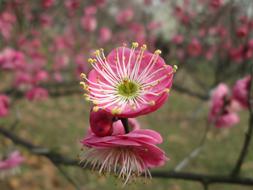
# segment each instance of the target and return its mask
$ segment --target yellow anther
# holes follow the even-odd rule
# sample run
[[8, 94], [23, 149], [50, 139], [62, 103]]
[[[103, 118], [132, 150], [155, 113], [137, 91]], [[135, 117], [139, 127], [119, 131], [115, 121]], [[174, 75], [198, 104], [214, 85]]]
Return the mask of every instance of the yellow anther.
[[158, 49], [157, 51], [156, 49], [154, 53], [158, 55], [162, 53], [162, 51]]
[[155, 105], [155, 101], [153, 100], [149, 102], [149, 105], [154, 106]]
[[122, 111], [118, 108], [113, 108], [111, 112], [113, 115], [118, 114], [122, 113], [120, 112]]
[[136, 48], [140, 45], [136, 42], [132, 42], [132, 47], [134, 48]]
[[167, 93], [171, 92], [170, 91], [169, 87], [168, 89], [167, 87], [164, 91]]
[[94, 100], [93, 99], [93, 104], [97, 105], [98, 103], [98, 101]]
[[177, 65], [173, 65], [173, 71], [176, 72], [178, 68], [178, 66]]
[[97, 56], [101, 55], [100, 54], [100, 51], [99, 50], [95, 50], [94, 54]]
[[94, 64], [94, 59], [90, 58], [88, 59], [88, 63], [92, 64], [93, 62]]
[[147, 49], [147, 45], [145, 44], [143, 44], [141, 48], [143, 51]]
[[84, 90], [88, 90], [88, 85], [84, 82], [80, 82], [80, 84], [83, 88]]
[[92, 100], [90, 98], [86, 96], [85, 99], [86, 101], [90, 102]]
[[98, 106], [94, 106], [93, 109], [94, 112], [97, 112], [100, 108]]
[[81, 72], [80, 77], [84, 79], [86, 78], [86, 75], [83, 73], [82, 74]]

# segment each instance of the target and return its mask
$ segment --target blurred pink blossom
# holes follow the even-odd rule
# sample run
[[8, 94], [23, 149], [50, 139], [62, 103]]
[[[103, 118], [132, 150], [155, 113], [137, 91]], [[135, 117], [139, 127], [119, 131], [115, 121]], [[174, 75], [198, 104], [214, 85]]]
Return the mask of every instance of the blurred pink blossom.
[[236, 104], [232, 98], [231, 98], [228, 86], [226, 84], [220, 83], [213, 91], [211, 97], [211, 102], [209, 114], [208, 119], [215, 127], [220, 128], [226, 127], [230, 127], [238, 123], [240, 119], [236, 112], [237, 107], [233, 107], [237, 105]]
[[16, 21], [16, 18], [14, 14], [10, 12], [6, 11], [5, 11], [0, 14], [0, 32], [4, 38], [5, 39], [7, 40], [10, 39], [12, 33], [13, 27]]
[[247, 76], [241, 79], [236, 82], [233, 88], [233, 98], [239, 102], [242, 107], [247, 108], [249, 106], [249, 102], [248, 101], [249, 97], [247, 96], [249, 96], [250, 86], [251, 76]]
[[134, 15], [133, 9], [131, 8], [126, 8], [128, 9], [120, 10], [116, 16], [116, 21], [119, 25], [123, 25], [129, 22], [133, 19]]
[[37, 101], [44, 100], [48, 98], [48, 91], [46, 89], [39, 87], [35, 87], [31, 89], [32, 90], [27, 91], [25, 95], [28, 100], [33, 101]]
[[96, 6], [88, 6], [84, 8], [84, 12], [85, 16], [94, 16], [96, 14], [97, 10]]
[[9, 70], [22, 69], [25, 67], [26, 63], [24, 54], [22, 52], [18, 51], [12, 49], [7, 47], [1, 52], [0, 53], [0, 68]]
[[0, 177], [3, 178], [6, 176], [10, 175], [16, 172], [19, 166], [24, 162], [24, 157], [18, 152], [20, 151], [15, 151], [10, 154], [9, 154], [7, 158], [3, 160], [0, 160]]
[[191, 55], [193, 57], [195, 57], [199, 56], [202, 52], [202, 46], [200, 42], [197, 38], [193, 38], [189, 44], [188, 45], [187, 50], [190, 56]]
[[237, 36], [241, 38], [242, 38], [248, 35], [249, 31], [248, 32], [248, 27], [244, 25], [242, 26], [240, 26], [236, 31]]
[[0, 118], [3, 117], [7, 116], [9, 112], [10, 101], [9, 97], [3, 94], [0, 94]]
[[224, 0], [210, 0], [210, 6], [215, 9], [217, 9], [221, 7], [224, 3]]
[[184, 40], [184, 36], [179, 34], [177, 34], [173, 36], [171, 40], [171, 41], [177, 45], [178, 45], [182, 44]]
[[42, 5], [44, 8], [48, 8], [52, 7], [55, 3], [55, 0], [42, 0]]
[[81, 24], [82, 28], [88, 32], [94, 32], [92, 31], [96, 30], [97, 26], [97, 21], [95, 17], [94, 16], [90, 16], [84, 15], [81, 19]]
[[112, 33], [110, 29], [107, 27], [102, 27], [99, 32], [99, 42], [103, 44], [104, 43], [108, 42], [112, 37]]

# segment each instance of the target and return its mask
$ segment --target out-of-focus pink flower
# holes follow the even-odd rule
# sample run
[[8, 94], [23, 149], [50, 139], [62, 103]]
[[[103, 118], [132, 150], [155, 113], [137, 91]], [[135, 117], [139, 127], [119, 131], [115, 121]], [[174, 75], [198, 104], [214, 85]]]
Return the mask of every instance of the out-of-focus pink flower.
[[246, 35], [247, 37], [249, 30], [248, 32], [248, 27], [244, 25], [240, 27], [236, 30], [236, 32], [237, 36], [241, 38], [245, 37]]
[[171, 41], [177, 45], [178, 45], [182, 44], [184, 40], [184, 36], [179, 34], [177, 34], [173, 36], [171, 40]]
[[97, 21], [95, 17], [93, 16], [86, 16], [86, 15], [82, 17], [81, 20], [81, 25], [83, 29], [89, 32], [94, 32], [92, 31], [96, 30], [97, 26]]
[[215, 9], [217, 9], [221, 7], [223, 5], [224, 1], [225, 0], [210, 0], [210, 6]]
[[0, 53], [0, 68], [9, 70], [22, 69], [24, 68], [26, 64], [24, 54], [22, 52], [14, 50], [10, 48], [6, 48], [1, 52]]
[[46, 89], [39, 87], [35, 87], [33, 88], [27, 92], [26, 93], [25, 95], [27, 99], [31, 101], [35, 101], [44, 100], [48, 98], [48, 91]]
[[148, 23], [147, 29], [150, 30], [155, 30], [161, 28], [162, 24], [161, 22], [154, 21], [150, 21], [152, 22]]
[[[143, 173], [151, 177], [149, 170], [149, 168], [159, 167], [165, 164], [168, 159], [165, 155], [164, 151], [157, 147], [156, 144], [162, 143], [162, 138], [159, 133], [152, 130], [135, 129], [126, 134], [120, 134], [109, 136], [99, 137], [92, 133], [89, 133], [81, 142], [87, 149], [83, 153], [80, 158], [82, 163], [83, 162], [86, 164], [92, 164], [94, 168], [98, 169], [100, 173], [104, 172], [108, 173], [113, 172], [120, 178], [124, 180], [124, 184], [125, 184], [132, 179], [139, 176]], [[121, 123], [117, 123], [113, 128], [123, 127]]]
[[134, 42], [131, 49], [124, 46], [112, 50], [106, 59], [102, 49], [95, 52], [96, 59], [89, 59], [89, 61], [92, 65], [94, 69], [90, 71], [88, 79], [84, 73], [82, 76], [87, 83], [80, 82], [87, 91], [86, 97], [95, 104], [97, 108], [106, 110], [108, 112], [120, 117], [134, 117], [152, 112], [156, 110], [162, 106], [168, 97], [168, 93], [172, 85], [173, 77], [175, 70], [170, 65], [166, 65], [163, 59], [158, 55], [162, 52], [158, 49], [153, 53], [146, 51], [146, 44], [139, 48], [138, 47], [138, 43]]
[[141, 44], [145, 43], [146, 39], [146, 33], [144, 25], [134, 22], [136, 23], [131, 23], [129, 27], [129, 28], [132, 32], [132, 36], [134, 36], [135, 40], [136, 41]]
[[54, 80], [58, 82], [63, 82], [64, 80], [62, 74], [59, 72], [55, 72], [53, 75]]
[[88, 69], [88, 65], [87, 60], [83, 54], [84, 53], [80, 53], [75, 56], [76, 69], [76, 73], [78, 76], [79, 77], [81, 73], [87, 73]]
[[238, 63], [240, 63], [242, 61], [243, 57], [243, 46], [238, 46], [240, 47], [232, 47], [229, 51], [230, 58], [234, 61]]
[[95, 0], [95, 5], [101, 8], [105, 7], [107, 3], [107, 0]]
[[4, 39], [8, 40], [11, 36], [14, 24], [15, 24], [16, 20], [16, 18], [14, 14], [10, 12], [6, 11], [5, 11], [0, 14], [0, 32], [4, 38]]
[[43, 70], [41, 70], [37, 72], [34, 77], [33, 80], [35, 84], [42, 82], [44, 82], [48, 80], [49, 78], [48, 72]]
[[69, 56], [65, 54], [59, 54], [54, 57], [54, 62], [55, 60], [53, 67], [54, 70], [58, 70], [66, 68], [69, 64], [70, 60]]
[[94, 16], [96, 14], [97, 10], [98, 9], [94, 6], [87, 6], [89, 7], [85, 7], [84, 12], [85, 15], [88, 16]]
[[112, 37], [112, 33], [110, 29], [106, 27], [102, 27], [99, 32], [99, 42], [104, 43], [108, 42], [111, 38]]
[[24, 157], [18, 152], [20, 151], [15, 151], [13, 152], [9, 155], [8, 156], [5, 160], [0, 160], [0, 178], [4, 178], [4, 177], [12, 174], [16, 172], [19, 166], [24, 162]]
[[116, 16], [116, 21], [119, 25], [123, 25], [129, 22], [133, 19], [134, 15], [134, 13], [132, 9], [133, 8], [126, 8], [128, 9], [121, 10]]
[[239, 117], [234, 111], [233, 105], [236, 105], [232, 102], [235, 101], [230, 97], [228, 85], [221, 83], [213, 90], [211, 98], [211, 105], [209, 114], [208, 118], [211, 123], [215, 125], [215, 127], [219, 128], [226, 127], [230, 127], [238, 123], [239, 121]]
[[41, 14], [40, 17], [40, 22], [42, 26], [47, 27], [52, 26], [53, 20], [51, 16], [47, 14]]
[[237, 113], [233, 112], [226, 112], [228, 113], [224, 113], [221, 117], [220, 116], [217, 120], [215, 124], [216, 127], [219, 128], [227, 127], [231, 127], [238, 123], [239, 123], [240, 119]]
[[248, 99], [250, 87], [251, 76], [247, 76], [242, 79], [238, 80], [235, 84], [233, 88], [233, 98], [239, 102], [242, 107], [247, 108], [249, 105]]
[[198, 39], [197, 38], [193, 38], [189, 44], [187, 48], [189, 55], [193, 56], [191, 57], [196, 57], [200, 55], [202, 51], [202, 46]]
[[0, 118], [3, 117], [7, 116], [9, 112], [9, 108], [10, 104], [9, 106], [10, 102], [9, 97], [3, 94], [0, 94]]
[[30, 86], [30, 84], [31, 86], [33, 82], [32, 82], [33, 80], [31, 74], [30, 74], [26, 72], [17, 72], [15, 76], [14, 85], [14, 86], [19, 88], [24, 89]]
[[44, 8], [48, 8], [52, 7], [55, 3], [55, 0], [42, 0], [42, 5]]
[[65, 6], [68, 10], [72, 12], [73, 11], [79, 8], [80, 4], [80, 0], [65, 0], [64, 5], [65, 3]]

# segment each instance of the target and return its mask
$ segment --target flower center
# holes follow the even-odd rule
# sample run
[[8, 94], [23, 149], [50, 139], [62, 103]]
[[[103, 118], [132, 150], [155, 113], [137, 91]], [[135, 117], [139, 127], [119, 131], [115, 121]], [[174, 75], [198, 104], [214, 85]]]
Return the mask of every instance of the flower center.
[[119, 94], [126, 97], [131, 97], [136, 96], [139, 89], [139, 87], [136, 83], [131, 81], [128, 79], [124, 79], [122, 83], [120, 85], [119, 83], [118, 90]]

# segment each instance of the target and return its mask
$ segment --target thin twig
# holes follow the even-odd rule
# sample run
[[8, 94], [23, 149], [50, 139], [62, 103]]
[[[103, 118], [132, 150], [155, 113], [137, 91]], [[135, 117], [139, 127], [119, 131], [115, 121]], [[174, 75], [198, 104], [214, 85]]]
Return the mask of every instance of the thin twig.
[[186, 167], [189, 162], [198, 155], [203, 148], [206, 141], [207, 135], [210, 128], [208, 123], [207, 122], [206, 126], [203, 136], [198, 146], [191, 151], [175, 168], [174, 171], [179, 172], [177, 171], [181, 171], [184, 167]]
[[78, 184], [70, 177], [66, 171], [64, 171], [64, 170], [61, 166], [56, 164], [57, 167], [61, 174], [65, 177], [68, 182], [74, 186], [76, 190], [80, 190], [80, 188]]

